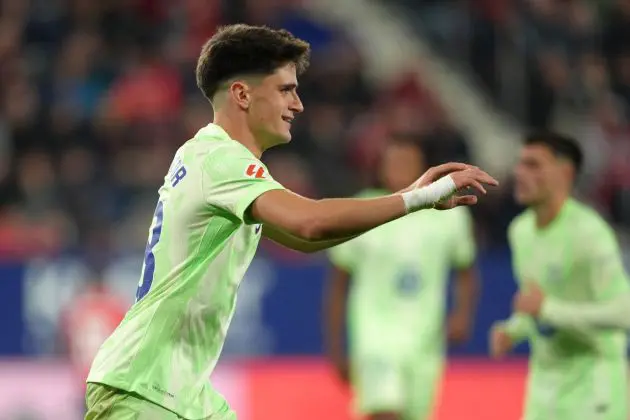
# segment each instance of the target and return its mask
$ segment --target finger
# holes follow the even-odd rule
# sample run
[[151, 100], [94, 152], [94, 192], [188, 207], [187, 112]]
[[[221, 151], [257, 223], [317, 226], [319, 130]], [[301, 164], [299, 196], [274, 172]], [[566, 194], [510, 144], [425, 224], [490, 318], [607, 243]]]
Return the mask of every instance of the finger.
[[497, 186], [499, 185], [499, 181], [494, 178], [484, 171], [480, 169], [474, 170], [475, 174], [475, 178], [479, 181], [485, 184], [492, 186]]
[[462, 163], [455, 162], [451, 162], [443, 164], [431, 168], [426, 172], [432, 182], [444, 176], [456, 171], [460, 171], [464, 170], [471, 169], [470, 165]]
[[466, 195], [462, 196], [458, 196], [454, 198], [455, 200], [455, 205], [458, 206], [466, 206], [473, 205], [477, 204], [478, 200], [477, 196], [473, 195]]
[[483, 185], [475, 179], [474, 178], [470, 178], [466, 180], [466, 185], [464, 186], [469, 188], [471, 187], [477, 190], [483, 194], [486, 194], [487, 192]]

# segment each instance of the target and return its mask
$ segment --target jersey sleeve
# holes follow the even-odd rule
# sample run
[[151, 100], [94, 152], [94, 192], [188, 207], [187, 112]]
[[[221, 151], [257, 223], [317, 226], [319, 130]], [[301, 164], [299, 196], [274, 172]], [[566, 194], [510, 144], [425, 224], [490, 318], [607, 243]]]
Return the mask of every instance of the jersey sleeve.
[[256, 198], [267, 191], [283, 189], [285, 188], [273, 179], [263, 163], [245, 150], [235, 146], [226, 147], [211, 154], [205, 159], [203, 166], [203, 193], [208, 204], [227, 212], [235, 216], [242, 221], [249, 223], [254, 223], [247, 218], [246, 211]]
[[605, 222], [601, 221], [585, 227], [583, 237], [580, 241], [579, 250], [576, 254], [577, 259], [575, 264], [576, 270], [576, 275], [583, 275], [591, 292], [592, 299], [596, 301], [604, 301], [612, 299], [630, 291], [630, 280], [624, 268], [622, 253], [614, 232]]
[[329, 259], [333, 265], [346, 271], [349, 273], [353, 272], [356, 266], [358, 258], [357, 256], [358, 238], [356, 238], [349, 241], [331, 248], [327, 251]]
[[578, 235], [570, 237], [577, 245], [573, 267], [573, 279], [588, 291], [588, 301], [573, 302], [550, 298], [545, 299], [539, 316], [544, 322], [561, 328], [573, 330], [583, 334], [590, 334], [593, 330], [608, 329], [615, 329], [627, 332], [630, 326], [630, 285], [624, 268], [620, 249], [613, 231], [602, 219], [593, 223], [586, 220], [576, 228]]
[[453, 236], [454, 243], [452, 259], [452, 263], [454, 267], [460, 269], [469, 267], [473, 264], [476, 257], [476, 248], [472, 218], [470, 212], [464, 207], [458, 209], [455, 222], [453, 224], [454, 229]]

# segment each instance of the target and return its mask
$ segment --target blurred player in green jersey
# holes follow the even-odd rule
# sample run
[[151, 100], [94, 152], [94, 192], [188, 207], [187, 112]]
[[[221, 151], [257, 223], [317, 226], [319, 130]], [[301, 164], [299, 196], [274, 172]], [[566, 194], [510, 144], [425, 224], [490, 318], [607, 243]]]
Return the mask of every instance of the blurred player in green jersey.
[[[328, 354], [342, 380], [351, 382], [357, 413], [370, 420], [421, 420], [430, 418], [443, 370], [446, 336], [455, 341], [463, 341], [469, 336], [475, 312], [477, 281], [474, 267], [475, 245], [470, 214], [466, 208], [459, 208], [448, 212], [426, 211], [381, 226], [355, 239], [330, 249], [329, 253], [333, 266], [324, 313]], [[364, 197], [378, 197], [402, 189], [424, 171], [424, 155], [419, 144], [406, 137], [393, 139], [383, 155], [380, 174], [382, 189], [371, 189], [360, 194]], [[445, 335], [444, 320], [448, 280], [451, 269], [456, 269], [456, 296], [454, 309], [449, 318]], [[349, 365], [343, 343], [346, 318], [348, 327]]]
[[496, 185], [496, 181], [480, 169], [462, 164], [449, 164], [431, 169], [402, 192], [371, 199], [310, 200], [286, 190], [273, 179], [260, 158], [265, 149], [291, 141], [291, 122], [304, 109], [297, 92], [297, 77], [308, 65], [310, 45], [285, 31], [242, 25], [232, 25], [220, 29], [203, 47], [196, 70], [197, 84], [214, 108], [214, 122], [203, 128], [177, 151], [161, 188], [151, 226], [135, 302], [120, 325], [101, 347], [91, 367], [86, 394], [89, 420], [234, 419], [235, 415], [220, 394], [211, 387], [209, 378], [217, 363], [234, 310], [239, 285], [253, 257], [262, 234], [287, 247], [305, 252], [317, 251], [343, 242], [368, 230], [412, 212], [434, 206], [445, 209], [477, 202], [475, 195], [457, 196], [455, 191], [470, 187], [485, 191], [481, 183]]
[[513, 300], [513, 314], [510, 319], [495, 326], [491, 333], [491, 352], [496, 357], [501, 357], [522, 340], [529, 339], [531, 351], [524, 420], [624, 420], [628, 419], [626, 337], [630, 322], [630, 283], [623, 266], [621, 253], [612, 228], [593, 210], [570, 197], [583, 160], [582, 152], [574, 140], [554, 133], [539, 133], [526, 139], [515, 172], [515, 199], [529, 208], [514, 220], [509, 229], [509, 239], [512, 250], [514, 271], [520, 288]]

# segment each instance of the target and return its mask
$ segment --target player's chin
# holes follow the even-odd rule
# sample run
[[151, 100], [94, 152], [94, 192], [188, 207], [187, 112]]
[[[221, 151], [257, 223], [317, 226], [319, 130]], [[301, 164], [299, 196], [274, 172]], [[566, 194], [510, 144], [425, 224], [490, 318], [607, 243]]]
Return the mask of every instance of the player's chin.
[[529, 194], [517, 190], [514, 194], [514, 198], [516, 203], [523, 206], [527, 206], [530, 205], [533, 201]]
[[286, 144], [291, 142], [292, 138], [292, 136], [290, 132], [288, 131], [285, 132], [280, 134], [278, 139], [280, 144]]
[[268, 144], [268, 148], [286, 144], [290, 143], [291, 139], [291, 136], [284, 133], [279, 134], [275, 133], [271, 138], [271, 141], [269, 145]]

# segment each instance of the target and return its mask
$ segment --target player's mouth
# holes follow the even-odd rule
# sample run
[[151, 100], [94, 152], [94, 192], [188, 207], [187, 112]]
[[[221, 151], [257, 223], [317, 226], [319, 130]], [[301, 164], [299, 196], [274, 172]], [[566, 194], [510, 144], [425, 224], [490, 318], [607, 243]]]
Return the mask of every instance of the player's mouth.
[[292, 124], [294, 118], [293, 117], [289, 117], [283, 116], [282, 119], [289, 124]]

